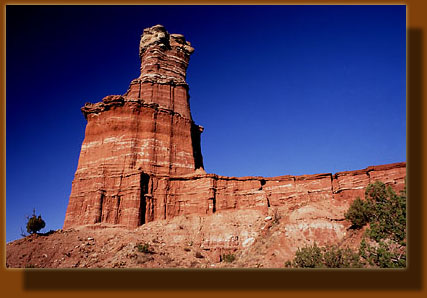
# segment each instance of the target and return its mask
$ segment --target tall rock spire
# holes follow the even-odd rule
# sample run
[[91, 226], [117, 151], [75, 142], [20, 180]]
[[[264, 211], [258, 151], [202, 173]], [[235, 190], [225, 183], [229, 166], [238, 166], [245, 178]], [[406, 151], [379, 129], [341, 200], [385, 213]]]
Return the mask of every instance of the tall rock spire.
[[186, 72], [190, 57], [194, 50], [189, 42], [185, 40], [184, 35], [174, 34], [169, 34], [162, 25], [158, 25], [145, 29], [141, 37], [139, 49], [139, 54], [141, 61], [141, 73], [139, 77], [131, 82], [128, 92], [124, 95], [129, 99], [140, 99], [145, 102], [159, 105], [159, 108], [171, 110], [190, 120], [191, 118], [190, 110], [188, 100], [188, 86], [186, 82]]
[[185, 36], [178, 34], [169, 34], [162, 25], [157, 25], [153, 27], [145, 29], [141, 37], [139, 49], [139, 54], [141, 61], [141, 74], [139, 78], [143, 82], [168, 83], [178, 85], [186, 85], [185, 79], [186, 75], [186, 71], [190, 56], [194, 51], [189, 42], [185, 40]]
[[153, 185], [149, 183], [151, 176], [165, 176], [190, 174], [203, 167], [199, 136], [204, 129], [193, 122], [190, 111], [188, 89], [186, 81], [186, 71], [191, 54], [194, 50], [182, 35], [168, 33], [163, 26], [157, 25], [150, 28], [145, 29], [141, 37], [139, 52], [141, 60], [141, 75], [131, 82], [128, 91], [123, 95], [112, 95], [95, 104], [88, 103], [81, 109], [87, 121], [85, 136], [82, 146], [77, 170], [73, 181], [72, 190], [64, 224], [64, 229], [76, 225], [104, 222], [124, 225], [128, 227], [136, 227], [154, 217], [147, 210], [152, 204], [150, 195]]

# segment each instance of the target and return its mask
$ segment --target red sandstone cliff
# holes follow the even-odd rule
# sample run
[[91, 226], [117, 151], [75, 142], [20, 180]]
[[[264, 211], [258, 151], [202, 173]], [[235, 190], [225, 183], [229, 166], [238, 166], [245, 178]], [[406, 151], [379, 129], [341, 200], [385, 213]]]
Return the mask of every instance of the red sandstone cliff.
[[100, 103], [86, 105], [81, 109], [88, 122], [77, 168], [64, 224], [64, 228], [84, 224], [102, 222], [122, 224], [132, 229], [154, 218], [150, 213], [152, 208], [152, 199], [149, 195], [150, 177], [157, 175], [179, 175], [191, 173], [203, 166], [200, 145], [200, 134], [203, 129], [192, 121], [189, 105], [188, 86], [185, 81], [186, 70], [190, 55], [194, 50], [183, 36], [167, 33], [163, 26], [158, 25], [144, 30], [140, 43], [141, 75], [131, 82], [129, 89], [123, 96], [107, 96]]
[[[344, 220], [344, 213], [354, 198], [364, 196], [364, 188], [370, 183], [380, 180], [390, 185], [397, 191], [403, 189], [406, 175], [406, 163], [370, 167], [366, 169], [339, 173], [298, 176], [260, 177], [226, 177], [204, 173], [200, 145], [200, 135], [203, 129], [193, 122], [190, 111], [188, 89], [185, 78], [190, 55], [194, 50], [182, 35], [170, 34], [162, 26], [158, 25], [144, 30], [140, 43], [141, 75], [132, 81], [126, 94], [105, 97], [102, 102], [86, 105], [81, 109], [88, 122], [64, 224], [64, 229], [89, 224], [105, 223], [116, 224], [133, 229], [153, 221], [173, 218], [184, 215], [215, 216], [238, 210], [252, 210], [256, 216], [252, 218], [254, 222], [269, 215], [275, 214], [281, 217], [284, 236], [277, 245], [289, 253], [311, 241], [322, 243], [339, 241], [345, 237], [349, 223]], [[199, 244], [206, 249], [213, 249], [217, 247], [235, 248], [247, 246], [263, 231], [248, 229], [237, 230], [225, 224], [208, 231]]]

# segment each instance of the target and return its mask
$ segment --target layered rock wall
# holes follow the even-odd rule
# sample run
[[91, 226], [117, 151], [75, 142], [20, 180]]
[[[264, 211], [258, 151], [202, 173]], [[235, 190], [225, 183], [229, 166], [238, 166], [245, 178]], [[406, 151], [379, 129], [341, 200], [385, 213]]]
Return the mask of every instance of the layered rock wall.
[[288, 206], [297, 209], [305, 204], [319, 202], [328, 203], [331, 211], [331, 217], [342, 218], [345, 211], [356, 197], [363, 198], [366, 186], [376, 181], [382, 181], [389, 185], [397, 192], [402, 191], [405, 185], [406, 169], [406, 163], [396, 163], [387, 165], [370, 167], [363, 170], [344, 172], [334, 174], [324, 174], [297, 176], [261, 177], [227, 177], [210, 174], [187, 176], [171, 176], [167, 177], [153, 176], [149, 195], [154, 198], [150, 204], [152, 212], [149, 217], [154, 220], [159, 219], [168, 219], [179, 215], [192, 214], [206, 215], [225, 210], [242, 209], [257, 209], [267, 214], [268, 208]]

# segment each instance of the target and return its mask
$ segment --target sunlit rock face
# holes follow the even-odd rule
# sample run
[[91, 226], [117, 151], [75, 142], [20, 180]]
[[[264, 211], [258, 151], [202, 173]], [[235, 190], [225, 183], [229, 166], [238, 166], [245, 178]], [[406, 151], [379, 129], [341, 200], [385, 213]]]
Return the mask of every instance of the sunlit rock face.
[[88, 103], [81, 109], [87, 121], [85, 136], [82, 146], [78, 166], [73, 183], [71, 196], [65, 219], [64, 227], [101, 222], [122, 224], [129, 227], [136, 227], [146, 221], [144, 209], [149, 188], [150, 177], [160, 175], [180, 175], [203, 171], [203, 165], [200, 147], [200, 135], [203, 129], [192, 121], [189, 104], [188, 86], [185, 80], [190, 55], [194, 50], [182, 35], [169, 34], [161, 24], [144, 30], [140, 43], [141, 75], [131, 82], [129, 89], [124, 95], [107, 96], [100, 102], [93, 104]]
[[[318, 245], [343, 240], [350, 225], [344, 218], [344, 214], [355, 197], [364, 197], [364, 189], [370, 182], [383, 181], [398, 192], [405, 187], [406, 163], [399, 163], [369, 167], [365, 169], [339, 173], [296, 176], [262, 177], [227, 177], [204, 173], [199, 137], [204, 129], [193, 122], [190, 110], [188, 88], [185, 78], [190, 56], [194, 50], [182, 35], [168, 33], [163, 26], [159, 25], [144, 30], [140, 43], [141, 75], [130, 83], [128, 91], [123, 95], [106, 96], [101, 102], [86, 105], [81, 109], [87, 121], [86, 130], [64, 224], [64, 228], [88, 224], [101, 223], [119, 224], [128, 228], [135, 228], [148, 222], [188, 215], [214, 215], [213, 220], [223, 214], [228, 218], [237, 210], [246, 210], [258, 222], [270, 217], [274, 220], [279, 216], [282, 229], [275, 239], [276, 254], [283, 250], [284, 256], [294, 253], [296, 248], [315, 241]], [[245, 221], [246, 228], [224, 224], [211, 230], [205, 227], [207, 237], [203, 241], [203, 249], [248, 247], [253, 244], [255, 238], [265, 232], [270, 224], [267, 219], [265, 230], [256, 230], [257, 226]]]

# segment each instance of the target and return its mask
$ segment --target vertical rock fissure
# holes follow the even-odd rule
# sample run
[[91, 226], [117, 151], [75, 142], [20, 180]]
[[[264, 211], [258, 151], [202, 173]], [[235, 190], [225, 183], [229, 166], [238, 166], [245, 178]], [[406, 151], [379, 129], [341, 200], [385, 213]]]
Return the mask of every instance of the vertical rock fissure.
[[368, 175], [369, 183], [373, 183], [374, 181], [373, 182], [370, 174], [370, 172], [374, 171], [372, 170], [367, 170], [366, 173], [367, 177]]
[[163, 206], [163, 219], [166, 219], [167, 217], [167, 205], [169, 196], [170, 188], [170, 179], [166, 179], [166, 187], [164, 199]]
[[100, 194], [99, 205], [99, 214], [97, 219], [96, 220], [97, 223], [101, 222], [102, 220], [103, 205], [104, 199], [104, 191], [101, 190]]
[[115, 221], [116, 224], [120, 223], [121, 207], [121, 196], [119, 195], [115, 196], [117, 197], [116, 206], [117, 209]]
[[[135, 132], [133, 137], [131, 141], [132, 141], [131, 145], [130, 150], [131, 155], [130, 156], [131, 160], [129, 164], [129, 168], [135, 168], [137, 160], [137, 147], [139, 132], [139, 123], [138, 119], [139, 113], [137, 110], [134, 115], [133, 113], [133, 117], [132, 122], [136, 124], [134, 124], [135, 128]], [[125, 163], [123, 167], [123, 171], [125, 169], [126, 163]]]
[[146, 196], [148, 193], [148, 189], [150, 177], [146, 174], [142, 172], [140, 178], [140, 203], [139, 210], [139, 224], [137, 225], [141, 225], [145, 224], [146, 215], [147, 211], [147, 203]]
[[148, 190], [149, 188], [150, 201], [149, 210], [147, 210], [148, 214], [147, 223], [148, 221], [152, 221], [155, 219], [156, 215], [156, 207], [155, 209], [156, 203], [156, 198], [153, 197], [156, 187], [155, 186], [155, 180], [157, 184], [158, 179], [152, 176], [149, 181], [149, 185]]
[[213, 188], [212, 205], [212, 213], [215, 213], [216, 211], [216, 199], [217, 183], [217, 177], [213, 179]]
[[[173, 152], [172, 154], [173, 146], [173, 141], [174, 117], [174, 113], [172, 112], [171, 114], [170, 129], [170, 135], [169, 142], [170, 140], [169, 147], [169, 173], [170, 175], [172, 171], [173, 159]], [[170, 87], [170, 92], [172, 111], [175, 111], [174, 110], [174, 88], [171, 84]]]
[[[333, 197], [334, 191], [334, 179], [336, 179], [336, 177], [337, 179], [336, 174], [334, 175], [329, 176], [331, 177], [331, 193]], [[335, 178], [334, 177], [335, 175]]]
[[[120, 195], [122, 186], [123, 176], [124, 178], [125, 167], [126, 163], [125, 162], [122, 168], [122, 171], [119, 177], [119, 181], [116, 194], [113, 198], [116, 197], [117, 199], [117, 201], [115, 218], [114, 224], [118, 224], [120, 220], [120, 212], [121, 214], [120, 205]], [[125, 160], [126, 162], [126, 158], [125, 156]]]
[[102, 188], [98, 191], [100, 191], [100, 202], [99, 211], [99, 215], [96, 222], [101, 222], [101, 221], [103, 217], [102, 211], [103, 213], [103, 206], [105, 193], [106, 185], [106, 174], [105, 165], [103, 164], [101, 165], [102, 169], [102, 177], [103, 175], [102, 184]]
[[156, 154], [157, 138], [157, 112], [158, 114], [157, 108], [154, 112], [153, 116], [154, 120], [153, 127], [153, 144], [152, 155], [153, 159], [152, 164], [152, 173], [156, 173], [157, 158]]
[[268, 193], [263, 189], [263, 187], [266, 183], [266, 180], [264, 179], [260, 179], [259, 182], [260, 182], [260, 186], [259, 191], [262, 191], [264, 194], [265, 200], [266, 198], [267, 207], [270, 208], [270, 201], [268, 197]]

